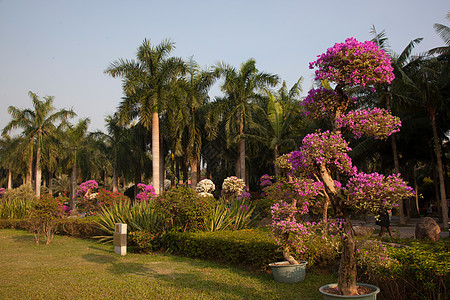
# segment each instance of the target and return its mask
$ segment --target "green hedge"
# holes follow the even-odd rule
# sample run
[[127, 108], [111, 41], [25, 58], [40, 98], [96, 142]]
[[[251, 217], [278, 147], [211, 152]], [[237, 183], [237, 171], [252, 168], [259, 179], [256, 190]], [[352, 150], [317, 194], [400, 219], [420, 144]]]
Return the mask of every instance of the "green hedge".
[[[101, 230], [97, 226], [95, 222], [95, 218], [64, 218], [62, 219], [58, 219], [56, 222], [57, 229], [56, 234], [72, 236], [82, 238], [91, 238], [103, 234]], [[17, 229], [28, 230], [30, 227], [30, 223], [28, 219], [0, 219], [0, 229]]]
[[450, 287], [450, 238], [438, 242], [416, 241], [411, 242], [409, 247], [393, 248], [395, 247], [387, 247], [390, 258], [396, 262], [388, 268], [380, 268], [369, 273], [362, 274], [361, 279], [368, 283], [372, 283], [380, 287], [380, 299], [449, 299], [450, 294], [448, 290]]
[[208, 232], [182, 233], [176, 232], [167, 233], [161, 237], [161, 245], [168, 251], [175, 254], [195, 258], [199, 258], [223, 262], [231, 264], [242, 264], [253, 267], [267, 269], [269, 263], [276, 262], [284, 259], [273, 240], [269, 236], [269, 232], [256, 229], [244, 229], [246, 230], [232, 231]]

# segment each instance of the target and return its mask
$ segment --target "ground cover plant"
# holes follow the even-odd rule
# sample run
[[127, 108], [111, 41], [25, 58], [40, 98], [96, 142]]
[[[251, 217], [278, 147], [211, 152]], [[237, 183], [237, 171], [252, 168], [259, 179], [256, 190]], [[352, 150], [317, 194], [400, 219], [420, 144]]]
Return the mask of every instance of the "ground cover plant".
[[64, 236], [55, 236], [53, 243], [49, 246], [35, 247], [33, 234], [17, 230], [0, 230], [0, 266], [0, 277], [0, 299], [59, 299], [63, 297], [67, 299], [235, 299], [313, 299], [322, 299], [316, 288], [323, 284], [337, 279], [331, 274], [308, 273], [305, 281], [300, 285], [281, 284], [274, 282], [270, 274], [262, 272], [252, 272], [237, 268], [200, 260], [159, 254], [146, 255], [136, 254], [128, 254], [124, 257], [113, 254], [112, 245], [102, 245], [89, 240], [76, 239]]

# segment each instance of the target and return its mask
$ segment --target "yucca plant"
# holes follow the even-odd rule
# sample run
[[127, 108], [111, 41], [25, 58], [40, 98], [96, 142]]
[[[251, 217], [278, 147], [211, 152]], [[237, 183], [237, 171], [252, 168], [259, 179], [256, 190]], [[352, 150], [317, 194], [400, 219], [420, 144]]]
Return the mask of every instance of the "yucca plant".
[[109, 207], [102, 207], [98, 217], [99, 218], [96, 222], [97, 225], [106, 235], [96, 237], [101, 243], [108, 243], [112, 241], [115, 227], [115, 223], [126, 223], [128, 232], [140, 231], [157, 232], [161, 232], [161, 219], [157, 212], [152, 208], [151, 203], [146, 202], [136, 203], [132, 203], [126, 200], [127, 201], [122, 201]]
[[30, 185], [23, 185], [19, 187], [12, 190], [8, 190], [0, 201], [0, 219], [23, 219], [28, 217], [30, 213], [31, 209], [31, 205], [35, 200], [34, 192]]
[[246, 228], [251, 227], [255, 218], [253, 215], [255, 208], [249, 201], [244, 198], [243, 199], [231, 201], [229, 204], [224, 201], [220, 201], [215, 207], [211, 213], [204, 221], [204, 227], [206, 231], [240, 230]]

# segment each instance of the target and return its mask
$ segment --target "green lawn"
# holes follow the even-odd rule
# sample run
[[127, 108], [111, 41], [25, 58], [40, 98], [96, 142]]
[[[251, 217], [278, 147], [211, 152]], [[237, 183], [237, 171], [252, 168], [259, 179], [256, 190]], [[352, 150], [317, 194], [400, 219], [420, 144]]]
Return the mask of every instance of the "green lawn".
[[111, 245], [102, 245], [90, 240], [84, 240], [63, 236], [56, 236], [51, 245], [35, 245], [33, 236], [25, 231], [13, 230], [0, 230], [0, 299], [323, 299], [318, 290], [321, 285], [336, 281], [336, 276], [329, 274], [321, 275], [307, 270], [306, 280], [298, 284], [284, 284], [274, 282], [271, 274], [248, 271], [205, 261], [158, 254], [128, 254], [123, 257], [114, 254]]

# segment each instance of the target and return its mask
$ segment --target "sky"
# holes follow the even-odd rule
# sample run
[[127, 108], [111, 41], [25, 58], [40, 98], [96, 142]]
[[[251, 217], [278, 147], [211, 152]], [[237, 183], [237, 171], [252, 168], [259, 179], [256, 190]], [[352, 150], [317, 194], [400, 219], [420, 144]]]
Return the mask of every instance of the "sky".
[[[444, 44], [432, 27], [436, 22], [450, 26], [445, 16], [450, 10], [449, 0], [379, 0], [375, 1], [333, 0], [311, 1], [295, 0], [228, 0], [224, 1], [206, 0], [123, 1], [105, 0], [0, 0], [0, 130], [12, 119], [7, 110], [10, 105], [21, 109], [33, 107], [28, 91], [36, 93], [41, 99], [46, 96], [54, 96], [54, 106], [58, 109], [72, 108], [78, 114], [71, 122], [76, 123], [78, 118], [91, 118], [90, 131], [100, 130], [105, 131], [105, 116], [115, 113], [123, 95], [121, 79], [108, 76], [103, 71], [118, 58], [135, 59], [138, 46], [147, 38], [154, 46], [166, 38], [175, 43], [176, 48], [172, 55], [187, 59], [191, 56], [203, 69], [223, 61], [237, 68], [250, 58], [255, 58], [258, 70], [278, 75], [290, 88], [300, 77], [304, 78], [302, 96], [306, 95], [313, 82], [313, 71], [308, 69], [309, 64], [328, 48], [350, 37], [363, 41], [372, 39], [370, 32], [373, 25], [378, 32], [385, 30], [392, 50], [398, 53], [413, 39], [420, 37], [425, 38], [414, 52], [419, 53]], [[221, 95], [218, 82], [210, 91], [210, 97]]]

